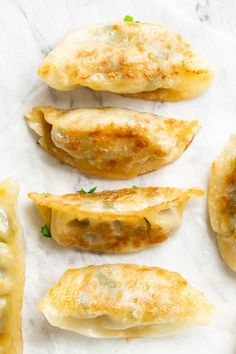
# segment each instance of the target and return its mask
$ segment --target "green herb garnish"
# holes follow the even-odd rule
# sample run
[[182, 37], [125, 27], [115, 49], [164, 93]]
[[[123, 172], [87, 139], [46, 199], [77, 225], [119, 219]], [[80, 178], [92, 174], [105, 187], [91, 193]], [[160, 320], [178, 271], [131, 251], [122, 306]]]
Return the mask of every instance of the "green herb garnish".
[[126, 15], [123, 19], [124, 22], [131, 22], [140, 23], [140, 21], [134, 21], [134, 18], [132, 16], [128, 15]]
[[95, 192], [97, 188], [97, 186], [96, 186], [92, 188], [86, 193], [89, 193], [90, 194]]
[[87, 193], [82, 187], [81, 189], [77, 191], [77, 193], [82, 194], [87, 194]]
[[91, 194], [95, 192], [97, 188], [97, 186], [94, 187], [87, 191], [82, 188], [81, 189], [77, 191], [77, 193], [82, 194]]
[[126, 15], [123, 20], [125, 21], [123, 22], [133, 22], [134, 20], [132, 16], [128, 15]]
[[133, 184], [133, 188], [140, 188], [138, 186], [134, 185]]
[[41, 230], [40, 230], [42, 235], [45, 237], [50, 238], [51, 238], [51, 234], [49, 229], [47, 225], [46, 224], [41, 226]]

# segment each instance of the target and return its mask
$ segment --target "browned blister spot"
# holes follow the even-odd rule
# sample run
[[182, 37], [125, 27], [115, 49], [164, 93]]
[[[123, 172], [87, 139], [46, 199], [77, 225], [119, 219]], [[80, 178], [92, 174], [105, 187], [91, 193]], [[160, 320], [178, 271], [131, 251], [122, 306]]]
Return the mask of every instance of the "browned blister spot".
[[145, 48], [144, 44], [139, 41], [137, 41], [136, 44], [137, 49], [141, 52], [143, 52], [141, 53], [145, 52]]
[[51, 69], [51, 65], [50, 64], [46, 64], [42, 66], [38, 71], [39, 75], [44, 78], [46, 78], [49, 74]]

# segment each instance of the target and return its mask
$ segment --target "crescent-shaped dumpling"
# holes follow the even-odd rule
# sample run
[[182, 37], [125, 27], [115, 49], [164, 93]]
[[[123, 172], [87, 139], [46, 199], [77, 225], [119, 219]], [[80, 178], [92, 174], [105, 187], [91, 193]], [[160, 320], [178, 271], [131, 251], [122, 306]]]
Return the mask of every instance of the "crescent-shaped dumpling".
[[0, 353], [5, 354], [22, 354], [23, 350], [22, 336], [22, 332], [21, 328], [22, 324], [21, 316], [23, 292], [24, 280], [24, 242], [21, 227], [18, 218], [16, 208], [17, 199], [19, 188], [15, 181], [7, 179], [0, 182]]
[[39, 308], [52, 325], [64, 329], [74, 331], [86, 336], [99, 338], [118, 337], [158, 337], [168, 335], [196, 326], [207, 324], [213, 315], [213, 306], [209, 304], [204, 295], [193, 288], [177, 273], [154, 267], [148, 267], [129, 264], [108, 264], [99, 266], [90, 266], [78, 269], [68, 270], [56, 284], [42, 299], [39, 304]]
[[73, 89], [80, 86], [85, 86], [95, 90], [103, 90], [149, 100], [174, 101], [189, 98], [197, 95], [206, 90], [212, 81], [213, 75], [212, 71], [184, 40], [179, 34], [162, 25], [143, 23], [134, 23], [123, 22], [111, 24], [95, 25], [79, 29], [67, 35], [57, 47], [48, 54], [39, 70], [39, 76], [50, 86], [61, 91]]
[[234, 271], [236, 271], [236, 134], [231, 136], [231, 137], [226, 147], [218, 159], [213, 162], [212, 167], [209, 185], [209, 211], [212, 228], [217, 234], [217, 239], [220, 253], [227, 265]]
[[126, 179], [155, 170], [175, 160], [181, 155], [191, 142], [193, 138], [200, 128], [198, 121], [188, 121], [168, 119], [149, 113], [139, 112], [127, 109], [111, 108], [95, 108], [67, 110], [48, 107], [35, 107], [26, 114], [26, 118], [30, 127], [40, 135], [39, 143], [46, 151], [59, 160], [76, 168], [89, 175], [107, 178], [120, 179]]
[[86, 250], [99, 252], [114, 253], [135, 252], [155, 245], [164, 241], [180, 227], [182, 220], [183, 208], [191, 196], [203, 196], [203, 191], [199, 189], [186, 189], [151, 187], [144, 188], [134, 188], [100, 192], [91, 194], [76, 194], [60, 196], [56, 196], [49, 194], [30, 193], [29, 197], [34, 201], [38, 208], [44, 222], [50, 231], [53, 238], [61, 245], [65, 247], [77, 247]]

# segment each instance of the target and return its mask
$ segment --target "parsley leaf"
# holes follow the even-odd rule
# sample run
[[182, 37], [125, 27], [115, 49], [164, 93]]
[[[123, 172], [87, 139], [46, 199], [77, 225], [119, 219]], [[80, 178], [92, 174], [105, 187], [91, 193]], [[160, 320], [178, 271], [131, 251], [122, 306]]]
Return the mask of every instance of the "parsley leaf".
[[133, 184], [133, 188], [140, 188], [138, 186], [134, 185]]
[[123, 20], [125, 21], [123, 22], [133, 22], [134, 20], [132, 16], [128, 15], [126, 15]]
[[49, 229], [47, 225], [46, 224], [41, 226], [41, 230], [40, 230], [42, 235], [45, 237], [50, 238], [51, 238], [51, 234]]
[[97, 186], [94, 187], [87, 191], [82, 188], [81, 189], [77, 191], [77, 193], [82, 194], [91, 194], [95, 192], [97, 188]]

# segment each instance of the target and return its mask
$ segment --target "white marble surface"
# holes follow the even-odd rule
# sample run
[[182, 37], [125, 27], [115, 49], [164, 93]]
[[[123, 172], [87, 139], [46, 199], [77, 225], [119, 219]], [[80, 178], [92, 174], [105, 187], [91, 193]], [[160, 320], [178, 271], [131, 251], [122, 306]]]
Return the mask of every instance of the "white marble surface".
[[[154, 185], [187, 187], [198, 186], [206, 189], [211, 161], [219, 154], [231, 133], [236, 130], [235, 116], [236, 106], [236, 43], [233, 37], [236, 31], [236, 6], [234, 1], [193, 0], [144, 0], [117, 1], [105, 0], [0, 0], [0, 80], [0, 178], [14, 176], [21, 185], [20, 204], [20, 213], [27, 245], [27, 265], [24, 304], [24, 330], [25, 354], [60, 354], [64, 353], [133, 354], [153, 354], [236, 354], [236, 276], [225, 267], [218, 254], [214, 235], [209, 225], [205, 198], [201, 200], [192, 200], [186, 208], [182, 227], [169, 241], [160, 246], [133, 255], [100, 255], [64, 249], [51, 240], [40, 237], [39, 230], [41, 222], [35, 209], [25, 195], [30, 191], [61, 193], [76, 191], [79, 187], [90, 187], [97, 185], [99, 190], [135, 185], [142, 186]], [[215, 66], [216, 78], [213, 86], [202, 96], [184, 102], [172, 103], [160, 103], [132, 100], [109, 93], [98, 93], [83, 89], [68, 93], [61, 93], [47, 88], [37, 76], [37, 69], [46, 53], [71, 29], [83, 25], [122, 19], [127, 13], [140, 20], [167, 24], [182, 34]], [[178, 271], [196, 287], [203, 290], [216, 308], [215, 318], [208, 327], [194, 329], [181, 334], [160, 339], [112, 340], [99, 340], [87, 338], [51, 327], [36, 309], [36, 304], [41, 296], [67, 268], [91, 264], [100, 264], [105, 262], [129, 262], [159, 266]], [[103, 105], [128, 107], [145, 111], [155, 112], [166, 116], [187, 119], [199, 119], [203, 128], [184, 155], [175, 163], [159, 171], [128, 181], [113, 181], [89, 178], [49, 157], [36, 143], [35, 137], [25, 125], [23, 114], [27, 107], [37, 104], [51, 104], [61, 107], [98, 106]]]

